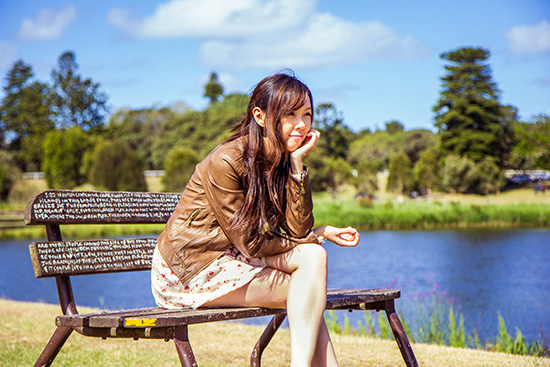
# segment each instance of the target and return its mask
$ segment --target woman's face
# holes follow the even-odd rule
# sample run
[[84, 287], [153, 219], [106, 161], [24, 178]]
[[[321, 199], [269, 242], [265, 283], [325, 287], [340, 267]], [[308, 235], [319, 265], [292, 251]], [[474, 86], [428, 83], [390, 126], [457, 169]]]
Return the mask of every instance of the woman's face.
[[281, 131], [283, 139], [286, 145], [287, 152], [293, 152], [300, 147], [306, 138], [307, 134], [310, 130], [312, 125], [312, 119], [313, 113], [311, 103], [308, 98], [306, 103], [298, 109], [294, 111], [290, 114], [286, 115], [281, 118]]

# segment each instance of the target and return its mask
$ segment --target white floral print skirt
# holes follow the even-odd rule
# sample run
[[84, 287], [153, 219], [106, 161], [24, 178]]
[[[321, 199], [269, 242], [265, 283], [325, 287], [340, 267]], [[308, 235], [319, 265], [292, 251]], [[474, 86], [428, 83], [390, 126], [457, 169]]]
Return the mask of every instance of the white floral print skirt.
[[248, 259], [233, 246], [219, 258], [199, 273], [187, 283], [182, 283], [167, 265], [157, 248], [154, 250], [151, 273], [151, 280], [152, 290], [156, 303], [160, 307], [170, 309], [188, 307], [197, 308], [206, 303], [229, 293], [249, 283], [266, 266], [265, 259]]

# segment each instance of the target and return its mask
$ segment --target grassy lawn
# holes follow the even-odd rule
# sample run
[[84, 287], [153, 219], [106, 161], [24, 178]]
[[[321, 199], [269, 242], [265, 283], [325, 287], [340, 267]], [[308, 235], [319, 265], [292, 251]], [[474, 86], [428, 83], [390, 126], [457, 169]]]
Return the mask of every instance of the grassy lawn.
[[[87, 338], [73, 333], [54, 362], [55, 366], [76, 366], [80, 365], [93, 366], [180, 366], [173, 342], [165, 342], [161, 340], [142, 340], [138, 341], [118, 339], [103, 340], [94, 338]], [[18, 302], [0, 299], [0, 366], [14, 366], [33, 365], [54, 330], [54, 317], [59, 314], [59, 306], [36, 303]], [[240, 367], [248, 365], [251, 351], [263, 328], [235, 322], [219, 322], [211, 324], [194, 325], [190, 327], [190, 338], [195, 355], [200, 366]], [[432, 366], [505, 367], [550, 366], [550, 359], [512, 355], [475, 350], [454, 348], [422, 344], [412, 344], [420, 366]], [[341, 366], [369, 366], [376, 367], [405, 365], [394, 341], [348, 335], [334, 335], [333, 340]], [[265, 366], [288, 366], [290, 362], [288, 330], [282, 329], [275, 337], [262, 358]], [[82, 313], [93, 311], [83, 307], [78, 310]]]

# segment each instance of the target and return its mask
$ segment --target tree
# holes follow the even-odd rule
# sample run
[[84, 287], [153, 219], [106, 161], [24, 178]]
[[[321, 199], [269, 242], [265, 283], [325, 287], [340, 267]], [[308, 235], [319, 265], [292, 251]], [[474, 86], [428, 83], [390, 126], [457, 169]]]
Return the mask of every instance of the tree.
[[422, 152], [418, 161], [414, 167], [414, 173], [417, 185], [420, 191], [429, 195], [431, 194], [434, 187], [436, 187], [439, 176], [438, 173], [438, 163], [436, 154], [434, 150], [429, 149]]
[[496, 163], [496, 159], [492, 157], [486, 157], [485, 159], [473, 168], [469, 175], [472, 181], [471, 185], [472, 191], [478, 194], [487, 195], [500, 192], [500, 189], [504, 186], [505, 182], [504, 172]]
[[356, 167], [356, 173], [354, 183], [358, 192], [362, 193], [373, 194], [378, 190], [378, 184], [377, 171], [376, 164], [372, 161], [361, 161]]
[[348, 162], [342, 158], [336, 158], [326, 155], [322, 150], [315, 149], [307, 156], [306, 161], [310, 174], [310, 185], [313, 191], [335, 191], [343, 184], [350, 181], [352, 177], [352, 168]]
[[52, 92], [52, 107], [53, 117], [59, 128], [66, 128], [78, 126], [85, 130], [96, 128], [101, 126], [108, 111], [106, 104], [108, 96], [99, 90], [99, 84], [94, 82], [90, 78], [83, 79], [78, 73], [78, 67], [75, 54], [71, 51], [67, 51], [59, 57], [57, 66], [53, 69], [52, 74], [53, 83]]
[[86, 151], [93, 148], [92, 142], [92, 138], [78, 127], [74, 127], [69, 129], [51, 131], [46, 135], [43, 148], [44, 152], [44, 158], [43, 169], [48, 186], [53, 189], [71, 189], [85, 182], [86, 176], [81, 168], [84, 155]]
[[96, 186], [113, 191], [147, 191], [147, 186], [143, 172], [143, 165], [137, 153], [131, 149], [125, 143], [118, 141], [108, 141], [97, 145], [94, 150], [94, 156], [89, 175], [89, 181]]
[[130, 149], [138, 154], [146, 169], [163, 169], [164, 165], [164, 161], [169, 150], [165, 136], [168, 132], [170, 119], [175, 118], [176, 114], [168, 107], [151, 108], [131, 110], [127, 109], [118, 111], [112, 115], [107, 128], [106, 135], [109, 139], [118, 141], [127, 144]]
[[486, 62], [491, 54], [488, 50], [480, 48], [462, 48], [441, 54], [441, 58], [449, 62], [445, 67], [447, 74], [441, 78], [444, 86], [440, 97], [433, 109], [436, 114], [435, 124], [439, 129], [441, 140], [441, 148], [444, 156], [451, 154], [467, 157], [475, 162], [481, 162], [487, 155], [497, 158], [499, 165], [503, 165], [504, 158], [508, 153], [503, 150], [511, 148], [505, 142], [511, 132], [507, 127], [509, 123], [509, 112], [500, 104], [499, 99], [500, 92], [492, 79], [490, 66]]
[[50, 117], [48, 94], [48, 87], [44, 84], [36, 81], [32, 82], [33, 74], [31, 66], [19, 60], [13, 66], [8, 73], [6, 79], [7, 85], [3, 88], [6, 94], [0, 107], [0, 145], [12, 152], [19, 168], [24, 171], [40, 170], [43, 156], [41, 147], [46, 133], [54, 129], [54, 124]]
[[12, 157], [10, 153], [4, 150], [0, 150], [0, 200], [5, 200], [14, 184], [20, 175], [20, 171], [15, 164]]
[[222, 96], [224, 91], [222, 86], [219, 82], [217, 73], [213, 72], [212, 72], [210, 76], [209, 82], [205, 85], [204, 97], [209, 98], [211, 103], [217, 102], [219, 97]]
[[430, 131], [426, 130], [412, 130], [403, 133], [403, 140], [400, 145], [402, 150], [407, 154], [413, 165], [418, 161], [420, 156], [422, 152], [431, 147], [435, 147], [437, 143], [438, 139], [437, 135]]
[[194, 171], [196, 165], [199, 161], [199, 157], [195, 151], [187, 147], [177, 147], [170, 152], [166, 160], [165, 169], [165, 173], [162, 178], [162, 182], [164, 186], [164, 190], [170, 192], [182, 192]]
[[516, 144], [513, 149], [511, 155], [511, 162], [514, 169], [550, 169], [550, 116], [541, 114], [534, 117], [531, 122], [525, 123], [518, 122], [515, 126], [516, 132]]
[[390, 134], [395, 134], [395, 133], [404, 131], [404, 126], [398, 121], [395, 120], [385, 123], [386, 131]]
[[340, 113], [333, 104], [326, 103], [317, 105], [315, 113], [315, 119], [313, 126], [316, 130], [320, 131], [323, 138], [318, 142], [318, 149], [323, 150], [329, 157], [346, 159], [350, 143], [353, 137], [353, 134], [350, 129], [346, 126]]
[[445, 159], [441, 172], [443, 188], [454, 193], [466, 193], [471, 189], [473, 182], [473, 170], [475, 166], [474, 162], [468, 158], [455, 155], [448, 155]]
[[390, 161], [389, 168], [390, 173], [388, 179], [388, 188], [391, 190], [401, 194], [408, 192], [412, 187], [413, 182], [412, 169], [411, 162], [409, 158], [404, 152], [400, 151], [390, 157]]

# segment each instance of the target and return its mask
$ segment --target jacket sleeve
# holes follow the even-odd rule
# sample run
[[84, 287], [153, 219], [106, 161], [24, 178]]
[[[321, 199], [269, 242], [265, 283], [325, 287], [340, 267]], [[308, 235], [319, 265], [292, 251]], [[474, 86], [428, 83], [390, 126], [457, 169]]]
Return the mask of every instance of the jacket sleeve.
[[[238, 228], [230, 228], [229, 223], [236, 210], [244, 205], [244, 197], [243, 180], [237, 169], [241, 165], [228, 155], [220, 154], [213, 157], [201, 173], [201, 179], [207, 199], [218, 222], [225, 234], [235, 247], [247, 257], [252, 258], [274, 255], [290, 250], [300, 243], [318, 243], [311, 230], [306, 231], [305, 226], [295, 225], [288, 228], [288, 234], [271, 231], [263, 234], [258, 233], [250, 234]], [[301, 190], [301, 185], [295, 181], [292, 188], [293, 192], [290, 196], [295, 199], [293, 207], [298, 207], [303, 210], [302, 200], [295, 197]], [[292, 237], [293, 233], [300, 234], [300, 238]], [[302, 213], [297, 215], [302, 218]]]
[[309, 182], [309, 176], [307, 167], [301, 181], [296, 179], [291, 174], [288, 179], [286, 198], [286, 210], [285, 214], [287, 222], [282, 225], [284, 231], [290, 235], [291, 237], [300, 238], [306, 237], [312, 229], [314, 222], [313, 211], [313, 205]]

